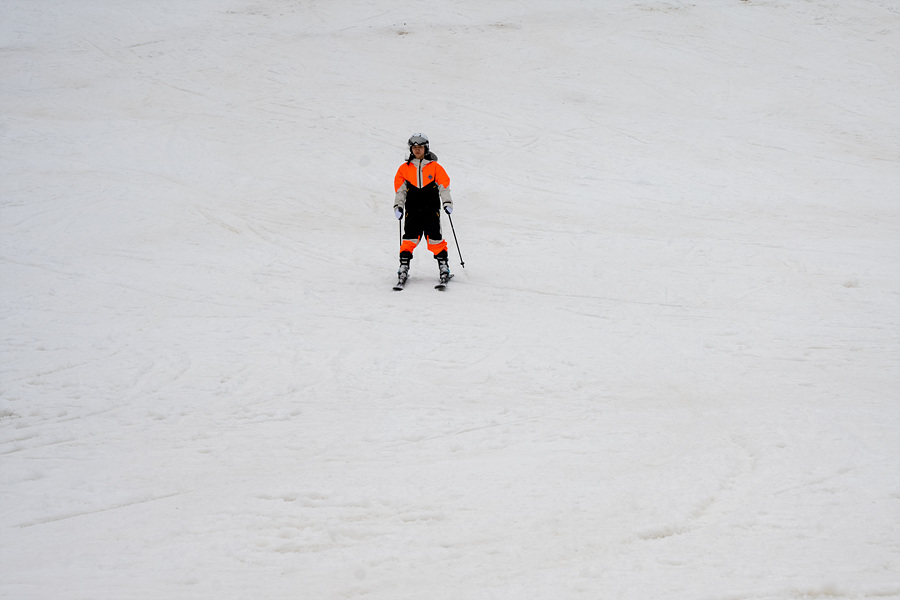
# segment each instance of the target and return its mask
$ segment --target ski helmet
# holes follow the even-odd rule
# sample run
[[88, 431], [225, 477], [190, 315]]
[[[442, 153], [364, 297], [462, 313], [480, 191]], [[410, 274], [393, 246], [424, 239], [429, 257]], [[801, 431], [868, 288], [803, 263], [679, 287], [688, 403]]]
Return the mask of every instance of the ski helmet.
[[410, 152], [407, 162], [408, 163], [414, 159], [414, 155], [411, 148], [415, 145], [424, 147], [425, 152], [424, 157], [430, 161], [436, 161], [437, 157], [434, 153], [430, 151], [428, 137], [422, 133], [415, 133], [408, 139], [408, 144]]
[[429, 142], [428, 138], [425, 134], [421, 133], [415, 133], [411, 135], [408, 141], [408, 145], [411, 149], [413, 145], [424, 146], [427, 153], [429, 146]]

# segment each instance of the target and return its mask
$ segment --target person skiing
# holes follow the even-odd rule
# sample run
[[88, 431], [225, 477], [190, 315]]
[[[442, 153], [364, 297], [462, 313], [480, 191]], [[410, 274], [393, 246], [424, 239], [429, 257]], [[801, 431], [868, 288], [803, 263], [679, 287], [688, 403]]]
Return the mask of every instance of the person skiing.
[[398, 286], [402, 287], [408, 279], [410, 260], [424, 233], [427, 246], [437, 260], [441, 284], [445, 284], [450, 278], [447, 243], [442, 237], [440, 212], [441, 206], [448, 215], [452, 213], [453, 205], [449, 189], [450, 179], [443, 167], [437, 161], [437, 156], [430, 150], [428, 137], [421, 133], [415, 133], [408, 139], [409, 157], [398, 169], [394, 179], [395, 198], [394, 203], [395, 216], [399, 220], [406, 216], [400, 249], [400, 267], [398, 273]]

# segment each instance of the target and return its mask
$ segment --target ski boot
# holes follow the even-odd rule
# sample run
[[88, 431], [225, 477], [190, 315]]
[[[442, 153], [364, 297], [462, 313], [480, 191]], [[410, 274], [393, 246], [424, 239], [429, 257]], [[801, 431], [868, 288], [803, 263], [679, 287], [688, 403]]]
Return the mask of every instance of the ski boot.
[[440, 284], [445, 285], [452, 276], [450, 272], [449, 265], [448, 256], [446, 251], [443, 251], [434, 256], [438, 263], [440, 280]]
[[394, 287], [395, 290], [399, 290], [403, 288], [408, 278], [409, 274], [410, 261], [410, 257], [408, 256], [401, 255], [400, 260], [400, 266], [398, 272], [398, 283]]

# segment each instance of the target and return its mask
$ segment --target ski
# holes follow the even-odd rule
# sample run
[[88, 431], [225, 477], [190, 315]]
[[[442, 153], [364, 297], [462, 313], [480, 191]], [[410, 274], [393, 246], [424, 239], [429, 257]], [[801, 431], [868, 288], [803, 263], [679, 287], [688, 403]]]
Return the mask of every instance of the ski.
[[[454, 274], [450, 274], [446, 279], [442, 279], [439, 283], [434, 286], [436, 290], [441, 290], [445, 289], [450, 279], [454, 277]], [[400, 291], [404, 290], [407, 279], [401, 279], [391, 288], [395, 291]]]
[[441, 290], [445, 289], [450, 280], [454, 275], [455, 274], [451, 274], [445, 279], [442, 278], [440, 282], [436, 285], [435, 284], [435, 289], [440, 290]]

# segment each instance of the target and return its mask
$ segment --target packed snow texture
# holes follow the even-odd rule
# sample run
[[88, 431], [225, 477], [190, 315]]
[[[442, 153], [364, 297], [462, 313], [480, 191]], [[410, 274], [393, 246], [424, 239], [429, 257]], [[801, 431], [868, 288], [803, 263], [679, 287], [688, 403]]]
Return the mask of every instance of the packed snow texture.
[[[900, 598], [900, 5], [894, 0], [448, 0], [429, 3], [332, 0], [0, 0], [0, 597], [21, 600], [130, 599], [731, 600]], [[455, 241], [445, 220], [455, 278], [444, 293], [433, 290], [438, 268], [424, 245], [417, 249], [406, 291], [394, 292], [398, 239], [391, 183], [411, 132], [425, 132], [453, 182]]]

